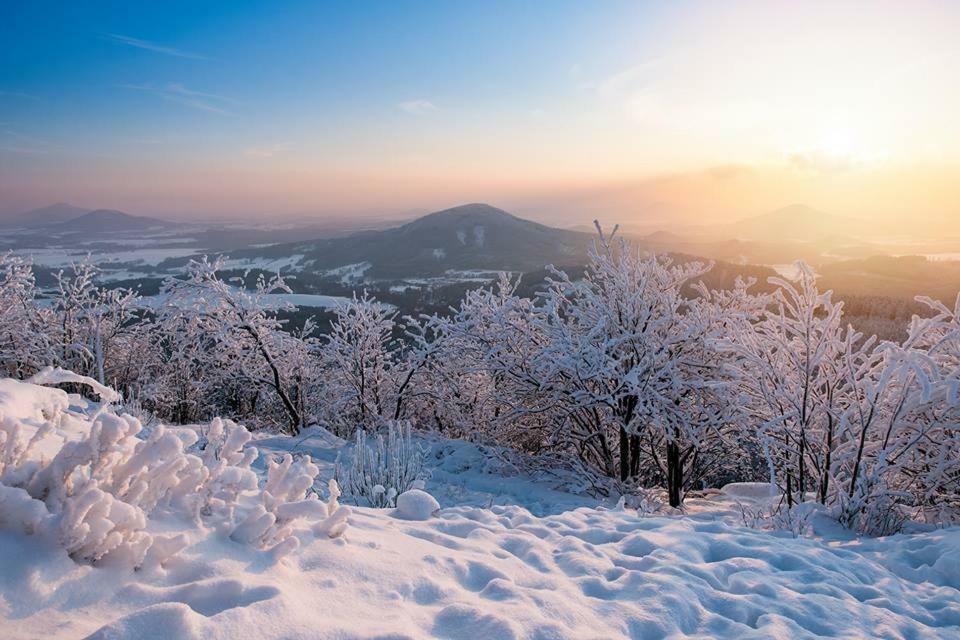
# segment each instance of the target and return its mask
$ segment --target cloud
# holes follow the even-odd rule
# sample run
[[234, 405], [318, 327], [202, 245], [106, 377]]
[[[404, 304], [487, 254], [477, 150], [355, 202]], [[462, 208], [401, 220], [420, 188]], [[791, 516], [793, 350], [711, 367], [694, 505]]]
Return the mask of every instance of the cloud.
[[244, 156], [252, 158], [271, 158], [280, 153], [291, 149], [292, 145], [289, 143], [279, 143], [271, 146], [263, 147], [251, 147], [244, 150]]
[[798, 171], [816, 174], [826, 174], [847, 171], [857, 168], [858, 164], [857, 158], [847, 155], [825, 153], [815, 149], [811, 150], [789, 153], [786, 158], [788, 166]]
[[22, 134], [10, 129], [0, 131], [0, 150], [13, 153], [30, 154], [45, 154], [56, 148], [45, 140]]
[[0, 144], [0, 151], [12, 153], [27, 154], [31, 155], [46, 154], [47, 150], [13, 145]]
[[236, 105], [237, 101], [227, 97], [215, 94], [192, 90], [179, 83], [169, 83], [163, 86], [157, 86], [150, 84], [126, 84], [121, 86], [128, 89], [149, 93], [160, 97], [166, 100], [198, 110], [225, 115], [234, 115], [223, 106], [229, 104]]
[[201, 55], [171, 47], [168, 47], [144, 40], [116, 34], [105, 34], [105, 37], [120, 43], [137, 48], [176, 57], [199, 60], [209, 60], [209, 58]]
[[34, 101], [41, 101], [40, 97], [30, 94], [22, 92], [16, 91], [0, 91], [0, 97], [7, 97], [16, 98]]
[[428, 100], [422, 99], [416, 99], [398, 103], [397, 107], [408, 114], [415, 115], [424, 115], [438, 110], [438, 107]]
[[[635, 94], [648, 88], [654, 78], [657, 68], [663, 64], [660, 59], [651, 59], [618, 71], [612, 74], [597, 80], [589, 80], [581, 82], [577, 85], [580, 90], [594, 92], [603, 99], [610, 100], [622, 100], [629, 98]], [[575, 79], [582, 76], [578, 73]]]
[[711, 167], [705, 172], [717, 181], [727, 181], [736, 180], [751, 173], [752, 168], [748, 166], [740, 164], [725, 164]]

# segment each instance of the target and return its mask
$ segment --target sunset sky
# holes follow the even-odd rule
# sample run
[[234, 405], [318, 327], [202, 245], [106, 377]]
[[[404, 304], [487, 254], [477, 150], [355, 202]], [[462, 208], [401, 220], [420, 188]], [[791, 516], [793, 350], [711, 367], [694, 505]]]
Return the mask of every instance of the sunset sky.
[[915, 217], [936, 228], [952, 229], [960, 215], [960, 2], [702, 2], [479, 2], [259, 3], [226, 2], [6, 3], [0, 30], [0, 212], [13, 212], [58, 201], [167, 216], [392, 214], [482, 200], [541, 219], [575, 222], [600, 214], [638, 223], [667, 219], [732, 219], [796, 202], [863, 219]]

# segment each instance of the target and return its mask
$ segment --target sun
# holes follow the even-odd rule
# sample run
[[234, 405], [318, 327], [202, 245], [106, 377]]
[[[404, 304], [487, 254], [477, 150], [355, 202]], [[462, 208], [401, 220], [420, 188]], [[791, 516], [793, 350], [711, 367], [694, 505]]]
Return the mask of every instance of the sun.
[[846, 159], [850, 160], [863, 155], [862, 150], [862, 145], [858, 144], [853, 134], [849, 129], [841, 128], [836, 128], [825, 131], [815, 147], [818, 152], [827, 157], [838, 160]]

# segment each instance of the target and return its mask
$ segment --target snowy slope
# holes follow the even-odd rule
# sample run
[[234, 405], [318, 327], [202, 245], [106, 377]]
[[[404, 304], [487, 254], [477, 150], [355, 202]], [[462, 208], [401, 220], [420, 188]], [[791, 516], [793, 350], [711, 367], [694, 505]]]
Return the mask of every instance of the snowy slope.
[[336, 543], [314, 544], [277, 566], [268, 566], [250, 549], [211, 536], [197, 543], [161, 576], [78, 566], [61, 552], [40, 546], [32, 539], [7, 533], [0, 536], [4, 628], [11, 637], [77, 637], [96, 630], [100, 638], [440, 637], [455, 638], [653, 638], [697, 634], [713, 637], [956, 637], [960, 632], [959, 568], [960, 540], [957, 530], [887, 540], [831, 545], [729, 526], [710, 518], [641, 518], [632, 513], [581, 509], [539, 519], [520, 507], [446, 508], [439, 518], [424, 523], [394, 520], [387, 511], [356, 510], [347, 536]]
[[[4, 638], [276, 638], [652, 638], [685, 637], [758, 638], [781, 637], [960, 638], [960, 528], [861, 541], [824, 526], [808, 539], [742, 527], [738, 503], [762, 504], [765, 488], [750, 484], [689, 502], [687, 516], [649, 516], [609, 508], [591, 498], [562, 493], [557, 486], [519, 472], [515, 477], [475, 445], [430, 438], [429, 464], [435, 469], [425, 488], [441, 500], [439, 516], [420, 522], [397, 518], [392, 509], [354, 508], [347, 531], [335, 540], [298, 531], [301, 548], [278, 561], [267, 551], [231, 540], [224, 529], [166, 517], [149, 522], [151, 532], [186, 535], [188, 546], [160, 566], [140, 570], [76, 563], [60, 546], [12, 527], [0, 527], [0, 627]], [[255, 471], [277, 453], [309, 453], [320, 468], [319, 482], [329, 475], [344, 441], [313, 429], [302, 438], [260, 437], [251, 442], [261, 453]], [[0, 386], [0, 416], [37, 424], [66, 409], [65, 393], [30, 393], [36, 388], [9, 381]], [[72, 433], [98, 405], [85, 403], [69, 398], [71, 415], [58, 418]]]

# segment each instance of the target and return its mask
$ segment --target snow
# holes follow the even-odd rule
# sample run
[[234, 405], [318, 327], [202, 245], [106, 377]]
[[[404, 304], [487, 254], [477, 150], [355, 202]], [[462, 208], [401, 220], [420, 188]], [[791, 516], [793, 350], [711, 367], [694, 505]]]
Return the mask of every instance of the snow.
[[366, 272], [372, 268], [372, 263], [365, 261], [363, 262], [350, 264], [327, 270], [323, 273], [327, 277], [338, 278], [341, 284], [346, 285], [358, 283], [362, 281]]
[[67, 383], [75, 383], [90, 386], [103, 402], [118, 402], [122, 396], [113, 389], [101, 384], [92, 378], [76, 374], [58, 367], [46, 367], [31, 377], [28, 382], [34, 385], [51, 385]]
[[394, 515], [399, 518], [409, 520], [416, 520], [420, 521], [430, 519], [440, 509], [440, 505], [434, 497], [425, 491], [418, 489], [412, 489], [400, 494], [397, 498], [397, 506]]
[[316, 294], [288, 293], [274, 293], [267, 296], [267, 303], [273, 301], [280, 304], [288, 303], [300, 307], [332, 309], [349, 301], [347, 297]]
[[258, 269], [271, 272], [292, 271], [297, 271], [302, 269], [302, 263], [304, 259], [304, 254], [293, 254], [280, 258], [273, 259], [265, 257], [243, 258], [229, 258], [224, 260], [223, 265], [224, 269]]
[[[769, 485], [743, 483], [687, 499], [685, 513], [644, 515], [606, 500], [563, 492], [564, 480], [513, 470], [488, 447], [427, 436], [431, 475], [423, 489], [400, 494], [397, 511], [407, 512], [406, 499], [437, 514], [425, 520], [399, 519], [394, 510], [339, 506], [330, 481], [338, 455], [349, 444], [316, 427], [297, 437], [247, 433], [221, 423], [168, 429], [171, 455], [197, 455], [205, 464], [250, 471], [259, 489], [282, 504], [276, 512], [305, 517], [308, 511], [341, 513], [307, 528], [295, 526], [283, 550], [255, 543], [271, 500], [236, 501], [242, 516], [228, 521], [183, 519], [175, 511], [142, 509], [145, 532], [163, 543], [156, 553], [165, 560], [143, 564], [138, 572], [123, 564], [72, 558], [60, 540], [9, 523], [47, 518], [45, 502], [30, 497], [0, 470], [0, 620], [5, 638], [315, 638], [655, 638], [678, 637], [743, 638], [872, 637], [895, 638], [960, 638], [960, 527], [880, 538], [857, 538], [820, 515], [808, 536], [744, 527], [742, 509], [769, 504]], [[97, 421], [129, 429], [132, 418], [115, 417], [103, 406], [57, 390], [4, 379], [0, 380], [0, 424], [18, 424], [29, 438], [45, 425], [64, 436], [33, 461], [48, 457], [67, 441], [83, 441]], [[153, 431], [118, 439], [110, 450], [122, 460], [128, 446], [164, 438]], [[223, 448], [178, 452], [177, 444], [198, 439], [223, 441]], [[302, 500], [305, 472], [329, 497], [326, 501]]]
[[17, 250], [15, 253], [30, 259], [34, 265], [52, 268], [65, 268], [83, 260], [89, 253], [94, 262], [99, 265], [122, 264], [129, 264], [155, 267], [167, 259], [179, 258], [196, 255], [200, 249], [196, 246], [167, 248], [161, 247], [146, 247], [123, 250], [106, 250], [81, 251], [74, 249], [48, 248]]
[[[312, 308], [333, 309], [343, 304], [348, 303], [350, 299], [346, 297], [317, 294], [275, 292], [263, 295], [262, 304], [263, 308], [270, 309], [278, 309], [290, 304], [297, 307]], [[163, 293], [151, 296], [144, 296], [139, 299], [139, 304], [147, 308], [159, 309], [169, 302], [169, 297]], [[396, 307], [387, 303], [381, 303], [386, 307], [391, 309]], [[235, 291], [240, 292], [240, 287], [230, 287]]]
[[739, 482], [726, 484], [722, 489], [723, 494], [734, 498], [749, 499], [753, 500], [775, 498], [780, 496], [776, 486], [766, 483]]

